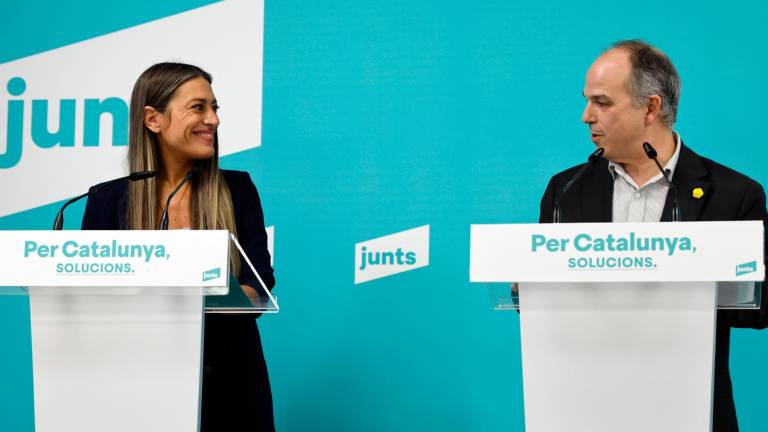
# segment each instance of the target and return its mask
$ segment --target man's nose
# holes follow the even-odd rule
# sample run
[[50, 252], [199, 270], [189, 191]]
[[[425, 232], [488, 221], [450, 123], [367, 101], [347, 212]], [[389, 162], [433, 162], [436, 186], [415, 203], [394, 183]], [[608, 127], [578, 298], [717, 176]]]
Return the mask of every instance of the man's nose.
[[596, 122], [594, 121], [596, 121], [594, 116], [592, 107], [590, 103], [588, 102], [585, 107], [582, 114], [581, 121], [586, 124], [591, 124]]

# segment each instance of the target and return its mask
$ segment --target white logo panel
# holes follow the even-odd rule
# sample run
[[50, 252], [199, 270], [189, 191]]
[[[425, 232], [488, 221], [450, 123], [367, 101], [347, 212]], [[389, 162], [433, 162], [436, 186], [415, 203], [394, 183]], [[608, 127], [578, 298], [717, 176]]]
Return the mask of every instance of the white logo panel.
[[219, 230], [120, 231], [0, 231], [0, 259], [3, 264], [0, 274], [0, 286], [227, 286], [229, 271], [228, 232]]
[[470, 241], [470, 282], [606, 282], [703, 281], [762, 281], [765, 273], [763, 257], [763, 224], [759, 221], [735, 221], [727, 222], [621, 223], [540, 224], [472, 225]]
[[355, 284], [361, 283], [424, 267], [429, 265], [429, 224], [419, 227], [377, 238], [355, 244]]
[[[225, 155], [260, 146], [261, 132], [263, 29], [263, 1], [234, 0], [218, 3], [0, 65], [0, 182], [5, 199], [0, 202], [0, 217], [79, 194], [94, 184], [124, 174], [127, 149], [127, 109], [133, 84], [141, 72], [154, 63], [165, 61], [180, 61], [198, 65], [212, 74], [214, 92], [222, 107], [220, 114], [222, 125], [219, 132], [221, 154]], [[113, 131], [115, 121], [120, 127]]]

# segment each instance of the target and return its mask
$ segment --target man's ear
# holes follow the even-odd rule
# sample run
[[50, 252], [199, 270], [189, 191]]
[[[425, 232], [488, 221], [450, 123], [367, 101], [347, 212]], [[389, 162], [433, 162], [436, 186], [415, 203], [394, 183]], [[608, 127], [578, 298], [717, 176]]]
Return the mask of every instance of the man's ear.
[[160, 118], [161, 113], [154, 108], [150, 106], [145, 106], [143, 116], [144, 114], [144, 125], [150, 130], [155, 133], [159, 133], [161, 128], [160, 127]]
[[661, 114], [661, 110], [663, 102], [662, 98], [658, 95], [652, 95], [649, 97], [645, 119], [646, 126], [647, 126], [654, 122]]

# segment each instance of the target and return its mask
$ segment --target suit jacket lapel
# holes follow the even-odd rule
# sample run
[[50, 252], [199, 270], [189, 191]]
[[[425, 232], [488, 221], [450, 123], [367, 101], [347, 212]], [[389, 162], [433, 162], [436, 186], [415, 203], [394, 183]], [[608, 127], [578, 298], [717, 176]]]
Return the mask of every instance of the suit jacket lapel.
[[595, 163], [595, 164], [585, 176], [584, 182], [581, 189], [580, 212], [581, 216], [580, 221], [585, 222], [612, 222], [613, 178], [609, 170], [607, 160], [603, 159]]
[[[678, 189], [680, 209], [684, 221], [695, 221], [699, 220], [700, 213], [705, 202], [709, 197], [710, 182], [706, 179], [708, 176], [708, 172], [702, 163], [698, 155], [683, 144], [682, 145], [679, 158], [674, 172], [672, 181]], [[672, 193], [668, 193], [662, 214], [661, 221], [671, 221]], [[697, 198], [692, 194], [696, 188], [700, 188], [704, 194]]]

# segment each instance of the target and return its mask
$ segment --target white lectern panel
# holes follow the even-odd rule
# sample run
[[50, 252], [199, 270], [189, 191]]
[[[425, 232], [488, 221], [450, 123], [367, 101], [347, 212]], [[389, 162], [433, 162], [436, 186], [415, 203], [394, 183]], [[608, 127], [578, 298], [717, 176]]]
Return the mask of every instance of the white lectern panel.
[[103, 432], [168, 431], [193, 432], [198, 430], [203, 316], [203, 287], [187, 288], [198, 295], [146, 296], [114, 296], [104, 287], [105, 295], [73, 296], [56, 287], [31, 287], [30, 293], [35, 419], [35, 432], [77, 431], [82, 432]]
[[695, 282], [637, 283], [520, 283], [520, 309], [526, 432], [588, 431], [593, 432], [644, 432], [651, 431], [702, 432], [710, 430], [712, 400], [716, 290], [714, 282]]

